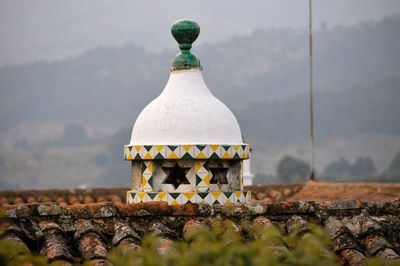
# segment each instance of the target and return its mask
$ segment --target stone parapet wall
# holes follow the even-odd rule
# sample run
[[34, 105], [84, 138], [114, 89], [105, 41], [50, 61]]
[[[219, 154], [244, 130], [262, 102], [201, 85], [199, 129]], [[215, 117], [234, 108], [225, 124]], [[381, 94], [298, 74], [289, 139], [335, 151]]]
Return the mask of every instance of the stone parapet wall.
[[302, 201], [267, 203], [257, 201], [249, 203], [221, 205], [196, 204], [174, 205], [170, 205], [166, 202], [154, 202], [131, 204], [98, 203], [90, 204], [80, 204], [69, 206], [61, 206], [57, 204], [34, 204], [12, 205], [3, 209], [6, 211], [6, 216], [1, 219], [23, 219], [29, 217], [34, 220], [54, 218], [71, 219], [110, 218], [129, 218], [145, 216], [151, 217], [174, 216], [190, 217], [197, 216], [201, 217], [210, 216], [223, 216], [229, 218], [249, 218], [260, 215], [268, 216], [273, 220], [287, 216], [298, 215], [314, 217], [320, 220], [330, 216], [343, 217], [357, 215], [364, 213], [375, 216], [389, 215], [396, 216], [400, 219], [400, 198], [399, 200], [385, 201], [362, 202], [357, 200], [336, 200], [324, 202]]
[[3, 231], [3, 239], [17, 243], [31, 253], [44, 255], [49, 262], [60, 261], [58, 262], [78, 263], [84, 260], [94, 263], [107, 263], [108, 252], [114, 248], [127, 248], [136, 249], [140, 247], [143, 235], [151, 233], [161, 237], [162, 241], [161, 245], [167, 248], [174, 241], [184, 239], [184, 233], [192, 224], [212, 225], [215, 220], [231, 221], [239, 230], [244, 221], [265, 226], [275, 225], [285, 236], [300, 226], [306, 230], [309, 222], [322, 227], [332, 240], [332, 249], [344, 265], [359, 265], [366, 262], [366, 258], [378, 256], [387, 261], [400, 261], [400, 200], [368, 202], [353, 200], [335, 200], [321, 203], [310, 201], [280, 202], [276, 203], [254, 202], [247, 204], [214, 205], [202, 204], [189, 204], [172, 206], [165, 202], [154, 202], [133, 204], [109, 203], [80, 204], [65, 206], [54, 204], [17, 204], [4, 208], [5, 214], [0, 220], [0, 224]]

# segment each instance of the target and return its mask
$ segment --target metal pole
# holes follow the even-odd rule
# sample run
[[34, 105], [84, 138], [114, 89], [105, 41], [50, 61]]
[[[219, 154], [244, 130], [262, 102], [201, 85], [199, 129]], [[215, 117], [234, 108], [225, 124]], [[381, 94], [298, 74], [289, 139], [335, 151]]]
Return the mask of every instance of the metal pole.
[[309, 179], [314, 181], [315, 180], [314, 155], [314, 123], [313, 90], [313, 74], [312, 69], [313, 71], [312, 62], [312, 8], [312, 0], [309, 0], [309, 110], [310, 118], [309, 116], [310, 122], [310, 151], [310, 175]]

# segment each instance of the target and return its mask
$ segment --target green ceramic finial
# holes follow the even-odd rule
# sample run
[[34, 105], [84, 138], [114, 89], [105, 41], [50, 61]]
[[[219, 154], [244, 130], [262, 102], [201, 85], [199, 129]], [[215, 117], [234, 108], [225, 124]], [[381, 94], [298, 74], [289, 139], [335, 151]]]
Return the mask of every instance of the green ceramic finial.
[[189, 20], [184, 19], [174, 22], [171, 28], [171, 32], [176, 41], [179, 43], [179, 47], [181, 51], [175, 58], [172, 64], [172, 70], [182, 70], [195, 68], [202, 69], [199, 61], [190, 51], [192, 44], [197, 38], [200, 32], [200, 27], [196, 22]]

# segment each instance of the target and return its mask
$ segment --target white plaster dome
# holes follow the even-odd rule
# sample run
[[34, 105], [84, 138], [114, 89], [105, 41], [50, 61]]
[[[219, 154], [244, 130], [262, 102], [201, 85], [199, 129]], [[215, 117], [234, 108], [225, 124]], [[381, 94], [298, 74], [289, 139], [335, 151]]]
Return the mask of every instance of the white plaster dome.
[[133, 127], [130, 145], [174, 145], [197, 144], [243, 144], [241, 131], [238, 123], [231, 110], [211, 93], [205, 83], [200, 68], [191, 68], [191, 69], [171, 71], [170, 76], [165, 88], [161, 94], [142, 110]]

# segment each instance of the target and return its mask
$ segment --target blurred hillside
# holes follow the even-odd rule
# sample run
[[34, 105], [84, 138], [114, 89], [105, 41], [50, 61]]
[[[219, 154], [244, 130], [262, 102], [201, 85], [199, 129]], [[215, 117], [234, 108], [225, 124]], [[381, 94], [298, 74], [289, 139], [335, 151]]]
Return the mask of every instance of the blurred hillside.
[[[125, 129], [126, 134], [116, 133], [122, 128], [130, 127], [142, 108], [161, 92], [168, 78], [168, 69], [177, 50], [166, 50], [157, 54], [145, 52], [143, 48], [128, 44], [120, 48], [100, 47], [88, 51], [80, 56], [57, 62], [39, 62], [28, 65], [0, 67], [0, 185], [9, 186], [19, 183], [19, 178], [31, 180], [30, 186], [37, 186], [37, 182], [49, 186], [75, 186], [82, 183], [98, 186], [110, 184], [129, 184], [129, 164], [115, 164], [123, 158], [110, 151], [110, 147], [122, 150], [121, 145], [129, 142], [129, 130]], [[344, 158], [354, 162], [359, 156], [369, 156], [375, 161], [377, 171], [383, 171], [400, 148], [400, 54], [397, 47], [400, 42], [400, 15], [395, 15], [378, 22], [367, 22], [351, 27], [320, 28], [315, 34], [315, 97], [317, 152], [317, 167], [320, 171], [332, 161]], [[251, 35], [235, 37], [223, 43], [195, 46], [193, 51], [200, 59], [204, 68], [204, 75], [210, 90], [236, 113], [247, 142], [253, 146], [253, 172], [273, 175], [277, 161], [286, 153], [307, 160], [308, 128], [307, 75], [307, 33], [290, 29], [255, 30]], [[85, 145], [74, 148], [72, 144], [59, 145], [67, 124], [83, 124]], [[31, 171], [36, 167], [47, 170], [45, 175], [40, 171]], [[58, 155], [56, 170], [54, 163], [48, 163]], [[76, 160], [83, 165], [79, 168], [72, 162]], [[112, 142], [113, 134], [121, 138]], [[68, 176], [75, 176], [75, 181], [68, 180]], [[20, 151], [25, 149], [25, 154], [22, 158]], [[113, 178], [106, 177], [115, 174]], [[50, 183], [43, 182], [51, 179]]]

